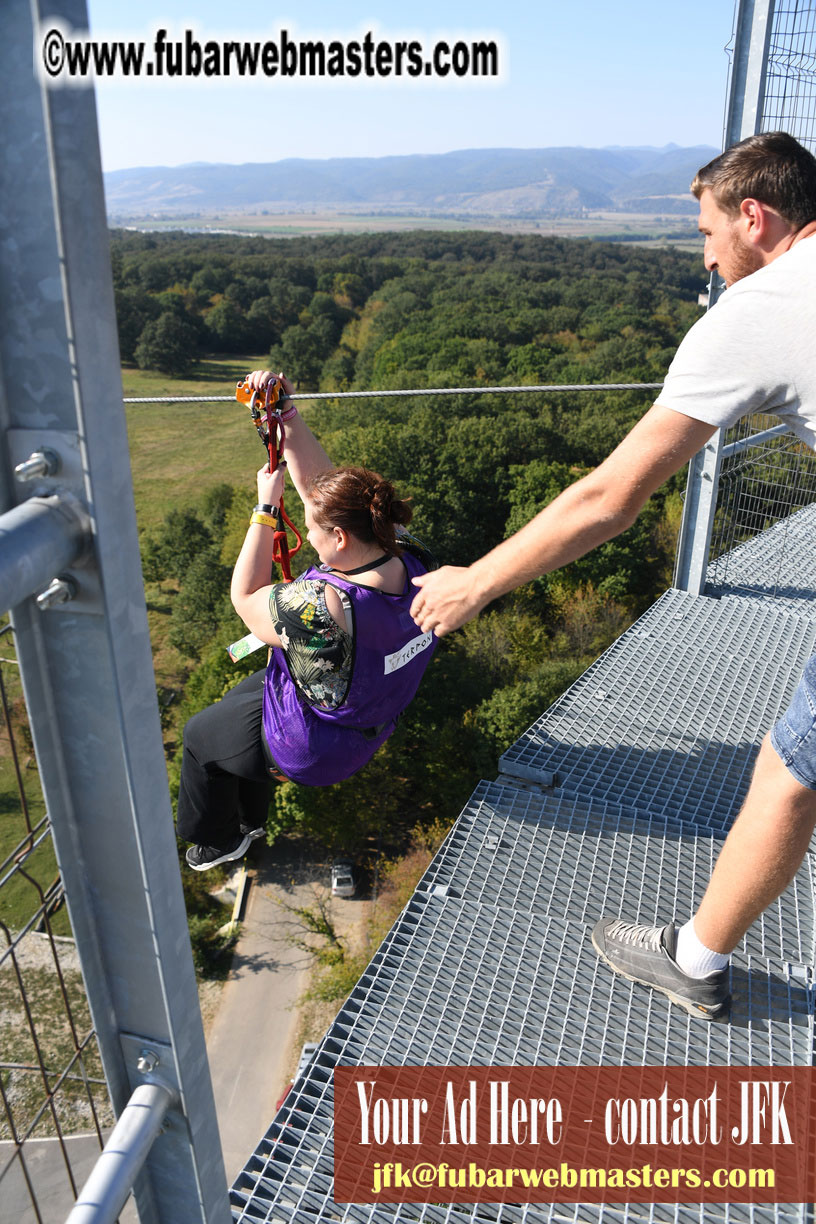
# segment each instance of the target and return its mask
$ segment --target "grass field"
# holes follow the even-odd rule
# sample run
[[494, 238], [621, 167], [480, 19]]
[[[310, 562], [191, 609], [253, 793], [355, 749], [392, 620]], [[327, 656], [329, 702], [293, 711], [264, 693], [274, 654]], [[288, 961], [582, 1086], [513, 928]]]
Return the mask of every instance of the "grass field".
[[[219, 481], [247, 485], [247, 505], [251, 506], [254, 493], [254, 473], [263, 461], [263, 450], [245, 407], [235, 402], [222, 404], [128, 405], [127, 418], [137, 516], [140, 530], [155, 528], [171, 508], [194, 503], [203, 491]], [[133, 369], [123, 370], [125, 396], [152, 396], [180, 394], [231, 395], [238, 379], [261, 363], [262, 358], [208, 358], [182, 380]], [[56, 859], [49, 836], [25, 857], [24, 871], [11, 871], [11, 865], [1, 874], [8, 877], [0, 889], [0, 921], [14, 931], [22, 928], [41, 903], [38, 888], [47, 889], [57, 875]], [[188, 664], [166, 641], [172, 595], [153, 584], [147, 589], [148, 619], [154, 650], [154, 662], [161, 699], [165, 699], [183, 685]], [[46, 810], [27, 734], [18, 671], [13, 662], [0, 663], [12, 715], [25, 796], [32, 825], [36, 824]], [[9, 741], [0, 716], [0, 863], [13, 854], [25, 836], [26, 828]], [[70, 932], [64, 906], [54, 917], [54, 929], [62, 935]], [[10, 660], [15, 656], [11, 634], [2, 637], [1, 655]]]
[[[50, 837], [32, 849], [32, 842], [26, 842], [26, 825], [21, 811], [16, 780], [9, 755], [5, 753], [0, 759], [0, 862], [4, 862], [13, 855], [19, 860], [21, 870], [15, 870], [11, 861], [3, 872], [4, 882], [0, 892], [0, 921], [13, 930], [20, 929], [41, 904], [39, 889], [47, 890], [56, 877], [57, 872], [56, 861]], [[36, 768], [25, 769], [24, 784], [32, 828], [36, 827], [44, 813], [44, 806]], [[65, 919], [60, 919], [59, 933], [66, 933]]]
[[673, 246], [702, 251], [702, 238], [696, 231], [696, 219], [688, 215], [673, 215], [597, 210], [582, 216], [555, 216], [527, 217], [472, 215], [463, 214], [363, 213], [324, 211], [280, 213], [247, 210], [214, 214], [170, 215], [162, 217], [119, 217], [110, 219], [113, 226], [126, 224], [135, 228], [153, 231], [183, 230], [190, 232], [247, 234], [276, 238], [346, 234], [363, 234], [420, 230], [440, 232], [469, 231], [487, 231], [514, 234], [532, 233], [547, 236], [605, 239], [651, 247]]
[[[169, 509], [197, 502], [202, 492], [220, 480], [236, 486], [246, 482], [248, 509], [254, 499], [254, 474], [265, 456], [246, 408], [233, 400], [226, 403], [128, 405], [126, 412], [139, 529], [155, 529]], [[0, 865], [0, 933], [14, 937], [38, 911], [44, 894], [58, 877], [52, 838], [42, 832], [28, 839], [23, 803], [33, 828], [44, 818], [45, 806], [30, 740], [11, 633], [0, 638], [0, 662], [22, 782], [22, 800], [10, 741], [0, 712]], [[2, 1002], [2, 1088], [18, 1129], [26, 1129], [46, 1100], [27, 1014], [15, 967], [7, 959], [0, 969], [0, 998]], [[43, 1059], [54, 1077], [67, 1066], [75, 1048], [52, 963], [30, 958], [39, 940], [33, 935], [25, 938], [18, 960]], [[263, 363], [262, 357], [204, 359], [190, 375], [177, 379], [129, 368], [123, 370], [124, 396], [199, 395], [232, 396], [237, 380]], [[160, 704], [182, 688], [190, 665], [166, 641], [173, 593], [151, 583], [145, 591]], [[76, 1066], [53, 1100], [60, 1126], [69, 1133], [91, 1129], [92, 1117], [81, 1067]], [[84, 1061], [84, 1069], [94, 1082], [91, 1090], [102, 1125], [112, 1122], [98, 1054], [92, 1042]], [[64, 970], [65, 984], [81, 1038], [91, 1028], [78, 967]], [[71, 935], [65, 903], [50, 918], [53, 934]], [[55, 1134], [55, 1120], [47, 1108], [35, 1132], [37, 1138]], [[0, 1121], [0, 1140], [11, 1138], [6, 1120]]]
[[[230, 403], [158, 404], [127, 404], [126, 411], [137, 520], [140, 530], [155, 528], [170, 509], [197, 502], [202, 491], [220, 481], [236, 485], [246, 481], [249, 498], [254, 495], [254, 474], [263, 462], [264, 453], [246, 408], [233, 399]], [[177, 378], [129, 367], [123, 369], [124, 397], [188, 395], [233, 396], [236, 382], [252, 369], [264, 365], [265, 357], [232, 357], [204, 359], [190, 374]]]
[[[14, 652], [11, 634], [5, 633], [0, 650], [3, 688], [11, 720], [11, 737], [0, 714], [0, 864], [5, 864], [0, 873], [0, 922], [13, 931], [19, 930], [38, 909], [42, 901], [41, 890], [47, 891], [57, 877], [56, 859], [50, 836], [27, 837], [28, 825], [35, 830], [46, 811], [29, 734], [18, 669], [13, 660]], [[66, 909], [63, 904], [53, 917], [52, 928], [57, 934], [70, 934]], [[12, 751], [12, 736], [16, 753], [17, 769]], [[23, 805], [29, 814], [27, 826]]]
[[[137, 520], [140, 533], [155, 530], [170, 510], [197, 504], [205, 490], [220, 482], [246, 487], [248, 511], [255, 500], [255, 473], [264, 461], [264, 452], [246, 407], [231, 399], [228, 403], [138, 404], [125, 405]], [[124, 398], [174, 395], [233, 396], [236, 383], [251, 370], [265, 365], [265, 356], [207, 357], [184, 377], [172, 377], [128, 366], [123, 369]], [[167, 640], [173, 592], [156, 583], [146, 584], [147, 611], [159, 701], [167, 712], [168, 734], [172, 740], [172, 709], [164, 704], [173, 701], [184, 685], [190, 665]]]

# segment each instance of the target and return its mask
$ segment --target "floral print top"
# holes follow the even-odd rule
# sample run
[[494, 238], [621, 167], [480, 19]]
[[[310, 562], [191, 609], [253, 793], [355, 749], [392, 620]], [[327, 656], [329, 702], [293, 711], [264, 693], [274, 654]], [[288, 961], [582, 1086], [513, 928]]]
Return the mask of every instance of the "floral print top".
[[[333, 711], [343, 703], [349, 687], [353, 655], [353, 636], [335, 622], [328, 610], [325, 598], [326, 580], [301, 577], [290, 583], [274, 585], [270, 595], [270, 608], [275, 629], [280, 638], [290, 672], [298, 690], [309, 705]], [[341, 599], [348, 624], [353, 624], [350, 600], [345, 592], [335, 585], [334, 589]]]
[[[354, 654], [353, 635], [338, 625], [329, 613], [325, 599], [326, 579], [302, 576], [289, 583], [276, 584], [271, 588], [270, 609], [276, 633], [280, 638], [290, 673], [299, 692], [308, 705], [327, 710], [337, 709], [346, 698], [350, 684]], [[436, 560], [419, 539], [407, 531], [399, 530], [399, 541], [401, 548], [419, 558], [428, 571], [437, 568]], [[351, 602], [346, 592], [338, 584], [331, 584], [340, 598], [349, 625], [354, 626]]]

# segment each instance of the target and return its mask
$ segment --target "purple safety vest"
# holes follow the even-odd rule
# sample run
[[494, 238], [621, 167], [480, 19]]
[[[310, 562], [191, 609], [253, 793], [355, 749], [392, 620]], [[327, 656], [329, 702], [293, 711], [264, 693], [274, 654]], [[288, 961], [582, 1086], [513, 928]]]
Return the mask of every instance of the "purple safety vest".
[[301, 577], [326, 581], [348, 595], [353, 619], [353, 648], [351, 678], [344, 702], [333, 711], [310, 706], [298, 692], [282, 649], [274, 648], [265, 674], [262, 728], [268, 748], [278, 770], [290, 780], [304, 785], [323, 786], [341, 781], [360, 769], [394, 730], [398, 716], [412, 700], [437, 643], [433, 633], [422, 633], [408, 613], [415, 591], [409, 579], [426, 571], [421, 562], [406, 550], [401, 557], [407, 571], [404, 589], [398, 596], [347, 581], [336, 574], [311, 567]]

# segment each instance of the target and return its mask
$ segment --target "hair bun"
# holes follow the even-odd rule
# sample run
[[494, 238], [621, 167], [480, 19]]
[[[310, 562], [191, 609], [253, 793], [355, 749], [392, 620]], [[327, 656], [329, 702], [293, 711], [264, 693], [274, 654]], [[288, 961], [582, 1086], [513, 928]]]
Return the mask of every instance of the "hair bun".
[[367, 492], [370, 507], [371, 511], [389, 517], [392, 503], [394, 499], [394, 490], [390, 482], [381, 480], [371, 486]]
[[327, 470], [316, 475], [310, 483], [308, 493], [316, 523], [325, 528], [339, 526], [364, 542], [376, 540], [385, 551], [398, 554], [400, 550], [395, 535], [395, 524], [406, 526], [412, 518], [412, 509], [408, 501], [398, 498], [393, 485], [371, 469], [360, 467], [348, 467]]
[[397, 497], [394, 487], [389, 480], [379, 479], [369, 487], [368, 494], [370, 498], [369, 509], [372, 516], [380, 516], [391, 523], [406, 525], [410, 522], [412, 515], [412, 509], [407, 502]]

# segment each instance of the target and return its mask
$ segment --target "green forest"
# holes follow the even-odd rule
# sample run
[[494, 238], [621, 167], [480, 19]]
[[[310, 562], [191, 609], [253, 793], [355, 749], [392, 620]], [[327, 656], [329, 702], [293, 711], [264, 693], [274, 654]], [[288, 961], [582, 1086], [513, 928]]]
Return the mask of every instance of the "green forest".
[[[704, 274], [699, 256], [676, 250], [652, 252], [597, 242], [482, 233], [409, 233], [280, 240], [198, 235], [115, 232], [112, 249], [122, 359], [142, 369], [182, 377], [211, 355], [233, 355], [238, 369], [246, 353], [291, 377], [299, 392], [441, 387], [661, 381], [682, 336], [697, 317]], [[496, 775], [498, 756], [670, 582], [683, 481], [679, 475], [661, 489], [628, 532], [557, 574], [536, 581], [493, 605], [474, 622], [442, 642], [417, 698], [388, 744], [359, 776], [326, 790], [280, 785], [273, 792], [268, 832], [299, 831], [363, 860], [377, 850], [396, 854], [416, 827], [454, 819], [479, 777]], [[654, 395], [643, 391], [589, 391], [304, 401], [302, 411], [335, 462], [365, 464], [391, 479], [414, 503], [413, 529], [443, 563], [467, 564], [517, 529], [562, 489], [600, 461], [650, 405]], [[167, 634], [184, 661], [184, 696], [167, 714], [169, 752], [177, 752], [183, 720], [263, 662], [259, 655], [234, 666], [223, 648], [245, 632], [228, 604], [228, 581], [254, 498], [254, 471], [235, 472], [224, 455], [224, 478], [141, 534], [147, 588], [168, 600]], [[286, 510], [302, 523], [296, 495], [289, 493]], [[294, 567], [296, 573], [311, 560], [305, 547]]]

